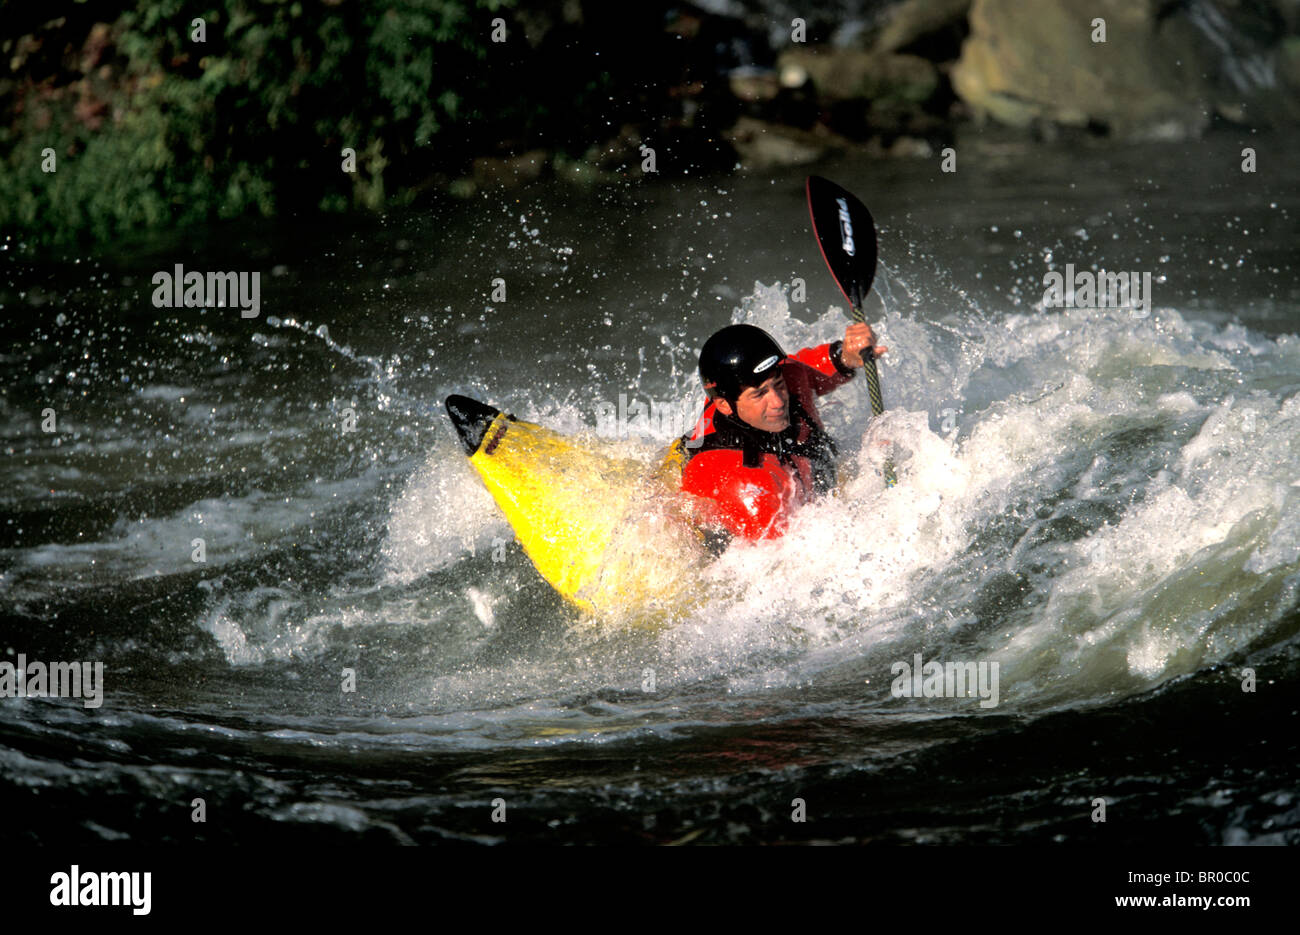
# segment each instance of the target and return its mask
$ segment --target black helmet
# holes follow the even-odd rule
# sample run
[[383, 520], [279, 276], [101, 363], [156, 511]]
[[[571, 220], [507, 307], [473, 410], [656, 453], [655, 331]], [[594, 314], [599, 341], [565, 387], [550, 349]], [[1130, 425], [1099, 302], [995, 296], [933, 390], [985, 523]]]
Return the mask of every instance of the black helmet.
[[711, 397], [721, 397], [733, 404], [743, 388], [760, 384], [775, 374], [777, 366], [786, 356], [775, 340], [764, 330], [749, 324], [734, 324], [723, 328], [711, 336], [705, 343], [700, 353], [699, 370], [704, 387]]

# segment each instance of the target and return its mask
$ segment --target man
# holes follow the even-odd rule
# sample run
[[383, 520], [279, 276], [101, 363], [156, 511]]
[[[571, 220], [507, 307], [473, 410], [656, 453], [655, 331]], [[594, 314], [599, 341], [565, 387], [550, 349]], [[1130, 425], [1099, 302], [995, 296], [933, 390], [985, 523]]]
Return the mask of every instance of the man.
[[684, 439], [686, 461], [680, 488], [703, 499], [697, 518], [706, 526], [748, 539], [773, 538], [784, 534], [790, 514], [799, 506], [834, 488], [836, 447], [820, 421], [814, 399], [848, 382], [864, 363], [864, 354], [883, 355], [888, 348], [874, 346], [875, 336], [867, 324], [849, 324], [843, 339], [786, 356], [775, 340], [762, 329], [741, 323], [723, 328], [707, 340], [700, 354], [699, 371], [710, 400], [691, 434]]

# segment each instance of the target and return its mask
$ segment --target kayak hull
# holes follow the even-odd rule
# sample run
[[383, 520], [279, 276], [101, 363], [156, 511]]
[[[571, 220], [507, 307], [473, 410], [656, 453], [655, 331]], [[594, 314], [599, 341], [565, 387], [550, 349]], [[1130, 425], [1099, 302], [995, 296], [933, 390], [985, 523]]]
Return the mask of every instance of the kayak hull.
[[682, 605], [686, 590], [706, 557], [698, 535], [683, 512], [684, 503], [673, 477], [680, 478], [680, 465], [670, 456], [654, 467], [635, 459], [616, 456], [536, 424], [524, 422], [469, 397], [450, 396], [445, 405], [473, 467], [509, 523], [521, 545], [541, 576], [569, 602], [590, 613], [636, 621], [659, 619]]

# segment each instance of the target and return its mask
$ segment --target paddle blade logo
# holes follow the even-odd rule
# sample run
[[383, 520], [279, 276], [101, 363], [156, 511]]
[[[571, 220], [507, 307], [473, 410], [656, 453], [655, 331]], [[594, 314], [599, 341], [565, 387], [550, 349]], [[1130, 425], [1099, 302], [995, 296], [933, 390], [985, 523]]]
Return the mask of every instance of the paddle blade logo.
[[855, 256], [855, 247], [851, 219], [847, 202], [844, 198], [837, 198], [836, 202], [839, 208], [838, 215], [841, 229], [842, 247], [849, 256]]
[[[836, 283], [847, 300], [856, 307], [866, 296], [874, 276], [877, 260], [877, 247], [874, 221], [865, 206], [850, 192], [819, 176], [808, 176], [806, 186], [809, 213], [819, 249]], [[840, 242], [837, 250], [836, 233]]]

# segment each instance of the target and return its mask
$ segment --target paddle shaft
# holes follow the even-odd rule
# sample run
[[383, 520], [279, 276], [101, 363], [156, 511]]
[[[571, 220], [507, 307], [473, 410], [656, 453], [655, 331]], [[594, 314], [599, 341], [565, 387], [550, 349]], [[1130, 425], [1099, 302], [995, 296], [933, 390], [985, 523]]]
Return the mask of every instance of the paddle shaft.
[[[862, 355], [864, 363], [863, 368], [866, 379], [871, 409], [874, 417], [880, 416], [884, 410], [878, 372], [873, 351], [867, 348]], [[886, 487], [893, 488], [897, 482], [895, 470], [892, 460], [887, 458], [882, 468]], [[859, 304], [854, 304], [853, 309], [853, 320], [858, 323], [865, 323], [865, 317]]]
[[[814, 235], [832, 277], [849, 303], [854, 322], [866, 324], [862, 304], [873, 283], [877, 262], [877, 247], [874, 221], [865, 206], [848, 191], [820, 177], [812, 176], [806, 181], [806, 193]], [[884, 409], [880, 381], [873, 350], [867, 349], [861, 354], [873, 418], [881, 415]], [[887, 488], [895, 486], [896, 476], [892, 459], [886, 459], [882, 469]]]
[[[881, 415], [884, 409], [878, 372], [875, 361], [874, 353], [869, 349], [862, 354], [863, 360], [863, 369], [866, 377], [871, 408], [873, 417]], [[855, 323], [865, 323], [865, 316], [859, 304], [852, 307], [852, 317]]]

